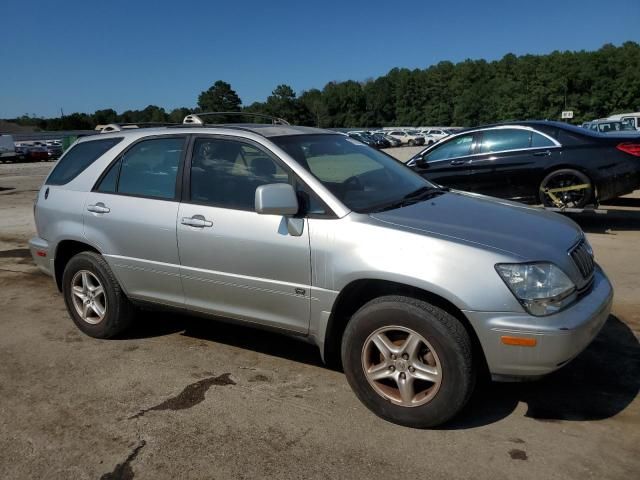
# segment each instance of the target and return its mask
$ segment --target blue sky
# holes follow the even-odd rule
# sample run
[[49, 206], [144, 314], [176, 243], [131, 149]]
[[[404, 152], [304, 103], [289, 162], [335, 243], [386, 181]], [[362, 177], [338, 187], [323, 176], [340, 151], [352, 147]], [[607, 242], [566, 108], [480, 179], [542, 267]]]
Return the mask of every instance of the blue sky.
[[138, 109], [154, 103], [168, 110], [180, 106], [195, 106], [198, 94], [220, 78], [230, 83], [246, 104], [266, 98], [277, 84], [288, 83], [298, 92], [311, 88], [322, 88], [329, 80], [362, 80], [384, 74], [394, 67], [423, 68], [442, 60], [459, 61], [469, 58], [499, 59], [505, 54], [547, 53], [556, 50], [594, 50], [609, 42], [618, 45], [627, 40], [640, 41], [640, 0], [619, 0], [612, 2], [585, 0], [504, 1], [500, 0], [378, 1], [355, 2], [327, 0], [321, 2], [264, 0], [260, 1], [145, 1], [141, 0], [61, 1], [3, 0], [0, 9], [2, 40], [0, 44], [0, 119], [25, 114], [58, 117], [61, 106], [65, 112], [92, 112], [100, 108]]

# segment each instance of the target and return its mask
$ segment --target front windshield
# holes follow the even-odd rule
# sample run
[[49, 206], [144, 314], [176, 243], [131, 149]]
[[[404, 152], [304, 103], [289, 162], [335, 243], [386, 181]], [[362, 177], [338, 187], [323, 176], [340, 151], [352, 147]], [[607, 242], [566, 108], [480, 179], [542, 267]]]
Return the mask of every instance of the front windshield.
[[297, 135], [274, 137], [270, 139], [313, 175], [336, 197], [350, 209], [360, 213], [366, 213], [392, 207], [415, 192], [428, 190], [436, 187], [401, 163], [389, 156], [346, 136], [331, 134], [314, 134], [312, 135]]

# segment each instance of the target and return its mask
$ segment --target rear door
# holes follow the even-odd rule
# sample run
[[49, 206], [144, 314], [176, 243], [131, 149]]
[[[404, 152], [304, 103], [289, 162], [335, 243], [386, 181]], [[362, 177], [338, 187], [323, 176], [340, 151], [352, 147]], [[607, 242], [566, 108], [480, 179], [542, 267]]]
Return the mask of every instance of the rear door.
[[292, 175], [278, 159], [257, 144], [235, 138], [215, 136], [195, 138], [191, 159], [187, 164], [185, 179], [185, 196], [178, 212], [178, 241], [186, 303], [190, 308], [211, 314], [253, 322], [285, 330], [307, 333], [309, 324], [311, 271], [308, 223], [305, 218], [302, 234], [297, 236], [290, 234], [287, 229], [287, 219], [282, 216], [257, 214], [254, 209], [256, 187], [269, 183], [292, 182]]
[[139, 141], [131, 146], [112, 163], [86, 199], [84, 215], [84, 235], [101, 250], [128, 294], [134, 298], [181, 306], [184, 300], [181, 282], [176, 232], [176, 222], [179, 204], [181, 169], [187, 136], [160, 136]]
[[426, 178], [444, 186], [450, 187], [462, 190], [468, 190], [470, 187], [471, 159], [476, 147], [476, 134], [472, 132], [457, 136], [436, 146], [423, 157], [424, 162], [414, 166], [415, 170]]
[[536, 199], [539, 179], [549, 162], [553, 161], [558, 152], [558, 144], [554, 140], [540, 132], [527, 128], [495, 128], [482, 131], [478, 139], [478, 149], [470, 163], [472, 174], [470, 180], [470, 189], [475, 192], [509, 199], [529, 201]]

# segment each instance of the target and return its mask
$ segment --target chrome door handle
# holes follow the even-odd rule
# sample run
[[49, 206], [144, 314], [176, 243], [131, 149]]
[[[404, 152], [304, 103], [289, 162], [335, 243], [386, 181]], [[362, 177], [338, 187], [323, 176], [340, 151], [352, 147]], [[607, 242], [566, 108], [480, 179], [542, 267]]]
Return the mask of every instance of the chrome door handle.
[[464, 164], [468, 162], [468, 160], [453, 160], [449, 163], [452, 165], [460, 165]]
[[98, 202], [98, 203], [92, 205], [88, 205], [86, 209], [90, 212], [97, 213], [105, 214], [103, 213], [108, 213], [110, 212], [110, 208], [106, 207], [102, 202]]
[[198, 228], [211, 227], [213, 226], [213, 222], [206, 220], [204, 216], [200, 215], [195, 215], [191, 217], [183, 217], [180, 222], [185, 225]]
[[551, 154], [551, 153], [548, 149], [547, 151], [537, 152], [533, 153], [533, 156], [550, 156]]

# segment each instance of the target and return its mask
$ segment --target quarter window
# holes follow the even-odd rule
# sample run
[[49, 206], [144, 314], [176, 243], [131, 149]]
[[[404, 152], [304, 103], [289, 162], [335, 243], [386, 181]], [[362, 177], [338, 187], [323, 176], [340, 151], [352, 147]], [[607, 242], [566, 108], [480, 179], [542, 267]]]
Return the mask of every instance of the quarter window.
[[454, 158], [469, 155], [473, 144], [473, 134], [467, 134], [454, 138], [447, 142], [437, 147], [428, 154], [425, 159], [429, 162], [439, 160]]
[[550, 147], [555, 146], [554, 142], [547, 137], [536, 132], [532, 132], [531, 145], [532, 148]]
[[110, 168], [97, 187], [97, 191], [163, 199], [174, 199], [176, 195], [176, 181], [185, 142], [185, 138], [158, 138], [139, 142], [130, 149]]
[[46, 185], [64, 185], [72, 180], [110, 149], [122, 140], [122, 138], [108, 138], [110, 139], [95, 140], [82, 142], [77, 144], [68, 151], [58, 162], [46, 181]]
[[220, 139], [200, 138], [195, 141], [191, 166], [190, 195], [193, 202], [212, 206], [253, 211], [255, 207], [255, 191], [258, 186], [273, 183], [290, 183], [289, 175], [271, 156], [260, 149], [252, 145], [232, 140]]

